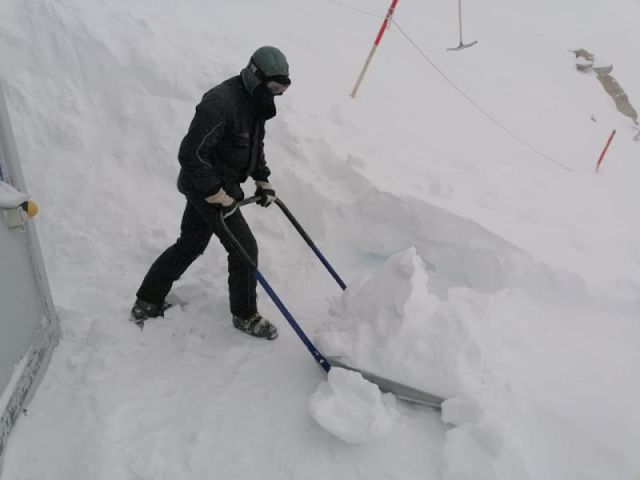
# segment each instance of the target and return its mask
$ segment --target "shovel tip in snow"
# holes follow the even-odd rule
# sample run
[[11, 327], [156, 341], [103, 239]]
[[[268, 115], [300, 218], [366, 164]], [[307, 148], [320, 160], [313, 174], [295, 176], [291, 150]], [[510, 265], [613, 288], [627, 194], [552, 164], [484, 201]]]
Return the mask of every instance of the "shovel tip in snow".
[[382, 392], [388, 393], [392, 393], [398, 398], [409, 402], [423, 405], [440, 410], [445, 399], [441, 397], [418, 389], [377, 375], [348, 365], [340, 359], [335, 357], [325, 356], [325, 357], [332, 367], [342, 368], [360, 373], [362, 377], [378, 386]]

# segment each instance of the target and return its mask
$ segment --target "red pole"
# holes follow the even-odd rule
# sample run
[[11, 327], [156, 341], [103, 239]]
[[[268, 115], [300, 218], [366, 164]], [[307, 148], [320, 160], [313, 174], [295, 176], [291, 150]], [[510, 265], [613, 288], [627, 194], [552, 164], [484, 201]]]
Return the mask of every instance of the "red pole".
[[355, 98], [356, 94], [374, 55], [376, 50], [380, 43], [386, 29], [393, 16], [394, 12], [399, 0], [392, 0], [391, 6], [389, 8], [387, 14], [377, 35], [373, 45], [362, 69], [355, 85], [351, 93], [351, 97]]
[[603, 160], [612, 141], [616, 133], [616, 132], [615, 128], [610, 135], [606, 144], [599, 158], [597, 163], [596, 170], [594, 171], [598, 172], [598, 170]]
[[392, 0], [392, 3], [388, 10], [388, 12], [383, 22], [379, 32], [375, 40], [374, 45], [378, 46], [388, 25], [388, 24], [392, 17], [399, 0]]

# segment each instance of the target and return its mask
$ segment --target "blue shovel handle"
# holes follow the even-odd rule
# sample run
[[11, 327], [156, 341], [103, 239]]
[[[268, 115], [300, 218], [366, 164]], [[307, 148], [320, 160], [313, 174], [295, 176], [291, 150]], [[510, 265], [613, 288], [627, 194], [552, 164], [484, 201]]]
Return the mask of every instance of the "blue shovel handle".
[[[305, 345], [315, 360], [325, 372], [329, 372], [331, 366], [329, 362], [319, 351], [304, 332], [293, 316], [262, 274], [253, 260], [247, 253], [240, 243], [227, 226], [225, 222], [223, 212], [219, 212], [219, 220], [225, 233], [230, 239], [236, 249], [243, 259], [250, 267], [253, 271], [258, 281], [285, 318]], [[332, 267], [299, 223], [280, 199], [276, 199], [276, 203], [330, 273], [342, 289], [346, 289], [346, 285], [337, 273]], [[239, 207], [257, 202], [260, 197], [254, 196], [239, 202]]]

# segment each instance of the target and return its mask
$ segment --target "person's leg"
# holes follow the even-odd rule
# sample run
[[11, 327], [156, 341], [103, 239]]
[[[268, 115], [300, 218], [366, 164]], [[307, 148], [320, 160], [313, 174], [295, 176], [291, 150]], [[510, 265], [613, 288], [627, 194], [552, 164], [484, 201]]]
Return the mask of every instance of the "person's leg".
[[[193, 203], [203, 217], [207, 220], [228, 254], [228, 279], [230, 308], [233, 318], [234, 326], [243, 331], [252, 335], [269, 339], [275, 339], [278, 333], [276, 327], [258, 313], [256, 288], [257, 282], [253, 267], [248, 265], [220, 224], [218, 211], [211, 205], [203, 201], [194, 200]], [[232, 235], [236, 238], [256, 266], [258, 263], [258, 251], [257, 242], [239, 209], [224, 220]]]
[[207, 246], [213, 232], [209, 224], [189, 200], [185, 208], [181, 224], [181, 232], [180, 236], [174, 245], [170, 247], [153, 263], [145, 277], [137, 293], [138, 299], [153, 305], [162, 306], [165, 298], [171, 289], [173, 283], [178, 280], [181, 276], [197, 257], [203, 253]]
[[[228, 279], [230, 308], [232, 315], [244, 318], [249, 318], [257, 313], [256, 277], [253, 268], [249, 266], [233, 244], [231, 240], [220, 227], [215, 232], [228, 254]], [[226, 225], [255, 264], [258, 265], [258, 249], [256, 241], [249, 226], [239, 210], [225, 219]]]
[[[256, 298], [256, 278], [252, 267], [248, 265], [238, 252], [235, 246], [223, 229], [220, 223], [218, 210], [212, 205], [200, 199], [190, 199], [190, 203], [197, 209], [200, 215], [207, 223], [212, 232], [217, 236], [228, 254], [228, 278], [230, 309], [233, 315], [247, 318], [257, 313]], [[225, 224], [257, 266], [258, 260], [258, 249], [256, 241], [244, 217], [239, 209], [225, 219]]]

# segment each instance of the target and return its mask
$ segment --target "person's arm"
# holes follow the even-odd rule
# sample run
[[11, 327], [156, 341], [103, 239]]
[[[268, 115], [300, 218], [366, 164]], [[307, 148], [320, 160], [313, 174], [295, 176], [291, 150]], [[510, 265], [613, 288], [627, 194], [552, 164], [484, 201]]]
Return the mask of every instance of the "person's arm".
[[258, 145], [259, 151], [258, 159], [255, 167], [252, 173], [251, 172], [251, 177], [257, 182], [268, 182], [268, 177], [270, 176], [271, 172], [267, 165], [265, 156], [264, 151], [264, 127], [263, 125], [261, 134]]
[[251, 176], [255, 180], [256, 188], [255, 195], [261, 198], [256, 202], [263, 207], [267, 207], [276, 200], [276, 195], [275, 190], [269, 182], [268, 178], [271, 172], [266, 163], [264, 152], [264, 130], [263, 128], [259, 143], [259, 157], [254, 170]]
[[226, 122], [223, 112], [204, 108], [198, 106], [188, 132], [182, 141], [179, 150], [178, 157], [182, 168], [191, 180], [196, 189], [205, 197], [215, 194], [221, 189], [222, 182], [215, 172], [213, 164], [212, 152], [224, 133]]

